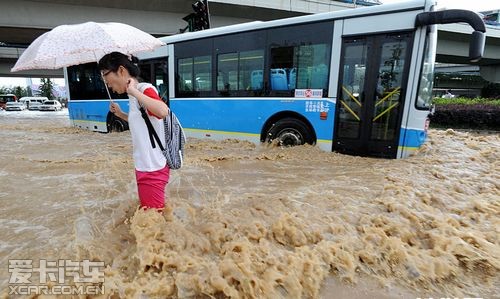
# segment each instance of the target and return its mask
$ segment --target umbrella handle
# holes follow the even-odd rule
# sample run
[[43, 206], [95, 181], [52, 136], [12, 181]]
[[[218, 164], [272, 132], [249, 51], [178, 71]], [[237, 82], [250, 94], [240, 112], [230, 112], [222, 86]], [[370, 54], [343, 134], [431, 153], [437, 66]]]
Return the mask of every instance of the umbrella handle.
[[102, 73], [103, 72], [100, 72], [101, 76], [102, 79], [104, 84], [109, 98], [111, 103], [113, 103], [113, 99], [112, 99], [107, 85], [104, 79], [104, 77]]

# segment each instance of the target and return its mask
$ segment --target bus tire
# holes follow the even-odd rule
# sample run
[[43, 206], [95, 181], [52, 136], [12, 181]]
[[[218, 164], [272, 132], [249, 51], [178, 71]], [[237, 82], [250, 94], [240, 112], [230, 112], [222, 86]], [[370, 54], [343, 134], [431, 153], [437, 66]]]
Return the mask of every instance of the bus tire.
[[268, 131], [266, 141], [271, 142], [277, 141], [280, 146], [293, 146], [302, 145], [306, 143], [311, 144], [315, 144], [314, 135], [309, 127], [302, 121], [298, 119], [294, 118], [283, 118], [272, 125]]
[[121, 132], [125, 131], [125, 124], [121, 121], [119, 119], [115, 119], [112, 124], [112, 131], [115, 132]]
[[124, 132], [122, 131], [128, 130], [128, 123], [120, 119], [113, 114], [112, 113], [108, 113], [107, 120], [107, 127], [108, 133], [113, 132]]

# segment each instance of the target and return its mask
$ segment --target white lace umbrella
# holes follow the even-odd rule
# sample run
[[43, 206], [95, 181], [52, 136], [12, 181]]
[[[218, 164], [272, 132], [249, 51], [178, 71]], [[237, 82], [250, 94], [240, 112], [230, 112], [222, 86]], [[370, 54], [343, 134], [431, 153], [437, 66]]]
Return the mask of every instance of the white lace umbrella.
[[140, 52], [151, 51], [165, 44], [149, 34], [129, 25], [118, 23], [106, 23], [86, 22], [86, 23], [71, 25], [62, 25], [55, 28], [39, 37], [25, 50], [11, 70], [13, 72], [24, 70], [37, 69], [54, 69], [91, 62], [96, 62], [105, 55], [115, 51], [127, 54], [134, 54]]

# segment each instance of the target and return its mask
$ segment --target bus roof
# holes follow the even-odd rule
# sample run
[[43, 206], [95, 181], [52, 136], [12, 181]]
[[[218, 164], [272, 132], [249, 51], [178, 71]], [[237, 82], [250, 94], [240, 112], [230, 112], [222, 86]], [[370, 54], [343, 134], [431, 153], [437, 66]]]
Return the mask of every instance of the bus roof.
[[256, 21], [233, 25], [204, 30], [202, 31], [192, 32], [163, 37], [159, 39], [168, 44], [196, 39], [251, 30], [255, 30], [274, 27], [327, 20], [339, 19], [392, 12], [423, 9], [425, 7], [427, 0], [413, 0], [407, 2], [386, 4], [374, 6], [320, 13], [302, 16], [288, 18], [269, 21]]

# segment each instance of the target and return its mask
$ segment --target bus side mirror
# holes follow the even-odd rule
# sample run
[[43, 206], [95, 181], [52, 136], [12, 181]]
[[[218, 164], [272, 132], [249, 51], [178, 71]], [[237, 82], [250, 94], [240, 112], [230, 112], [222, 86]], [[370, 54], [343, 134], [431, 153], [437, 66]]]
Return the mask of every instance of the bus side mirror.
[[472, 34], [469, 46], [469, 60], [472, 62], [477, 62], [482, 58], [484, 50], [486, 26], [480, 16], [476, 13], [471, 11], [456, 9], [451, 9], [449, 10], [426, 12], [421, 13], [416, 16], [415, 25], [416, 27], [429, 25], [442, 24], [446, 24], [464, 22], [470, 25], [475, 30]]

